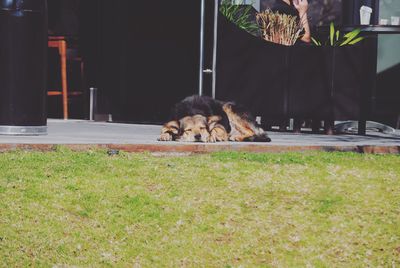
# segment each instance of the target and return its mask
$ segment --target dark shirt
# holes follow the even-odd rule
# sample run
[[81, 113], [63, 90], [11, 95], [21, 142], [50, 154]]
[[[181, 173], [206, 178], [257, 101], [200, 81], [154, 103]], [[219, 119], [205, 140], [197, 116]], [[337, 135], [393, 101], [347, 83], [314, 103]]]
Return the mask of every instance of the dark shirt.
[[286, 1], [280, 0], [275, 0], [275, 2], [272, 7], [271, 10], [275, 12], [278, 12], [282, 14], [285, 14], [293, 16], [299, 16], [299, 14], [297, 10], [293, 5], [292, 2], [290, 5], [285, 2]]

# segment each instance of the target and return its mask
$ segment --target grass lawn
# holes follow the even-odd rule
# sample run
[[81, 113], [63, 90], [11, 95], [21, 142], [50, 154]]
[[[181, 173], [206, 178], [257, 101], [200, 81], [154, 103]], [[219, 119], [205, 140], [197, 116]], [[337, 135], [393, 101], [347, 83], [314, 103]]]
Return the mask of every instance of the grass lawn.
[[104, 266], [133, 267], [369, 267], [400, 267], [400, 156], [377, 156], [339, 153], [261, 154], [223, 153], [189, 156], [156, 156], [149, 154], [124, 154], [109, 157], [105, 151], [74, 152], [61, 148], [51, 153], [13, 152], [0, 154], [0, 267]]

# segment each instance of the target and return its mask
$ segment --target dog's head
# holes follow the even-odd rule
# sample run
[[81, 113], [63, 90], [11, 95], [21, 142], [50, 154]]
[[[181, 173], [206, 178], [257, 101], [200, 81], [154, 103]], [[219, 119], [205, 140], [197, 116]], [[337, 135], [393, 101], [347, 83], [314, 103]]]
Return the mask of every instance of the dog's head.
[[180, 131], [180, 136], [178, 140], [184, 142], [208, 142], [210, 138], [210, 134], [208, 125], [208, 121], [207, 117], [200, 115], [195, 115], [193, 116], [188, 116], [183, 118], [179, 121]]
[[171, 121], [164, 125], [162, 130], [162, 134], [159, 140], [164, 141], [169, 141], [173, 140], [183, 142], [208, 142], [223, 141], [227, 140], [227, 135], [225, 128], [217, 123], [222, 120], [221, 116], [212, 116], [208, 117], [201, 115], [195, 115], [193, 116], [187, 116], [183, 118], [178, 121]]

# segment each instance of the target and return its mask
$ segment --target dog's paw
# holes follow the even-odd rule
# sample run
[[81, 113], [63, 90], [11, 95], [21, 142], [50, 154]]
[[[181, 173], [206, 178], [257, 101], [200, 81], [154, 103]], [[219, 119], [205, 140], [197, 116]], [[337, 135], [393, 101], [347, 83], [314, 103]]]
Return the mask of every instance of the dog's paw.
[[159, 139], [157, 140], [160, 141], [172, 141], [173, 139], [172, 135], [168, 133], [164, 133], [162, 134], [161, 134]]
[[216, 142], [224, 142], [228, 141], [228, 137], [224, 137], [223, 135], [221, 136], [222, 135], [218, 135], [218, 133], [212, 133], [212, 135], [211, 136], [215, 143]]
[[211, 134], [207, 140], [208, 143], [216, 143], [217, 141], [217, 139], [212, 135]]
[[242, 137], [240, 136], [230, 136], [229, 139], [229, 141], [234, 142], [239, 142], [243, 141]]
[[225, 128], [221, 127], [217, 127], [213, 129], [212, 128], [210, 135], [211, 133], [211, 135], [215, 141], [216, 142], [224, 142], [228, 141], [228, 134], [226, 132]]

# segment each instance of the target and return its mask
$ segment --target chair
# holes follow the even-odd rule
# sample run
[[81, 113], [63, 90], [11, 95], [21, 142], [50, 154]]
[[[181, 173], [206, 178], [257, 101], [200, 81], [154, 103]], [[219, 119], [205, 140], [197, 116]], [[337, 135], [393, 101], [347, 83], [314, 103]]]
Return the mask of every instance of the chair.
[[78, 96], [83, 95], [83, 91], [70, 91], [68, 87], [68, 83], [67, 68], [68, 61], [76, 61], [80, 62], [81, 79], [83, 80], [84, 74], [84, 62], [81, 57], [74, 56], [70, 57], [67, 52], [68, 46], [66, 37], [60, 36], [54, 36], [50, 37], [49, 36], [48, 45], [49, 48], [57, 48], [60, 58], [61, 83], [61, 89], [54, 89], [48, 90], [48, 96], [62, 96], [63, 118], [65, 120], [69, 119], [68, 100], [68, 96]]

